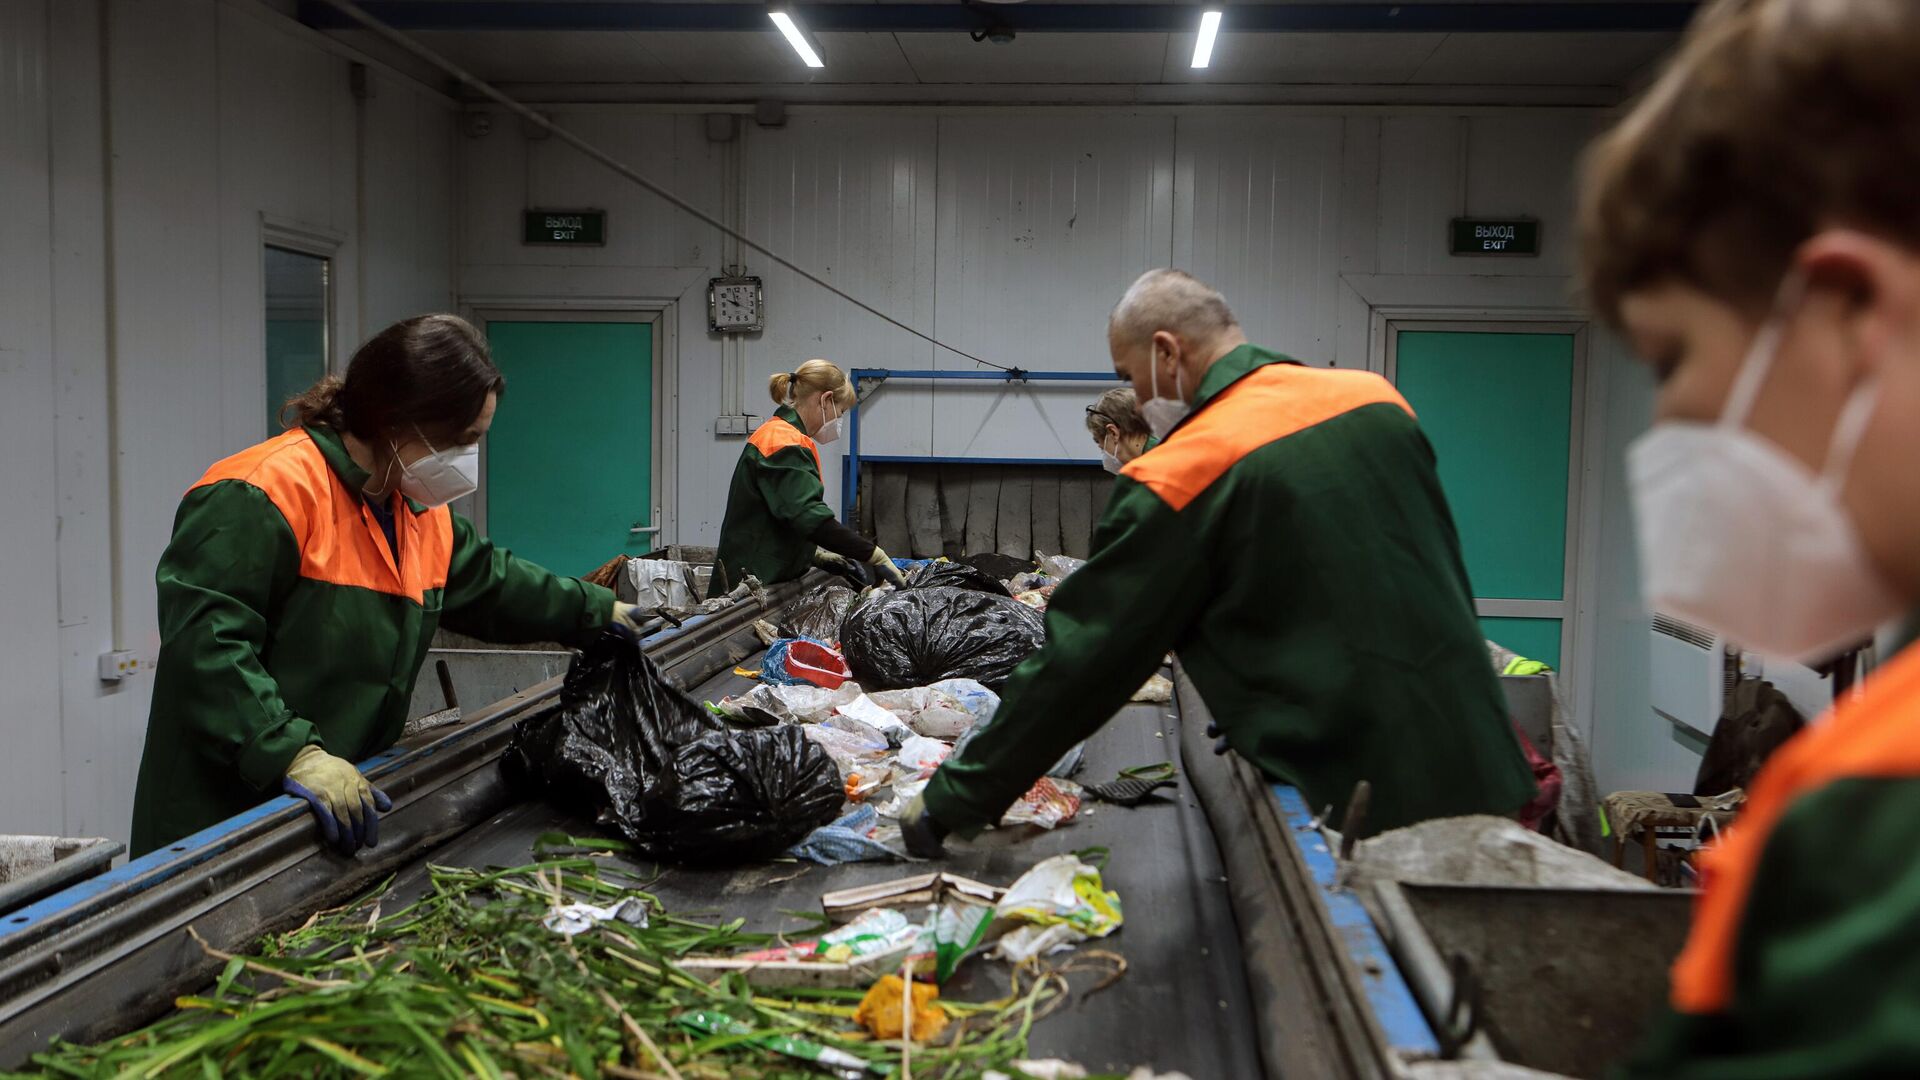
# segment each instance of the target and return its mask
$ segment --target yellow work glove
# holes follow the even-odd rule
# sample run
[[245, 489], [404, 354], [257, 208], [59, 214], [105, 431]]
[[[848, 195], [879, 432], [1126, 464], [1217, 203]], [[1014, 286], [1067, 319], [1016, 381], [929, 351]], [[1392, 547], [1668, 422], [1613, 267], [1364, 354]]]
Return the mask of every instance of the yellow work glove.
[[873, 553], [867, 561], [881, 579], [899, 588], [904, 588], [906, 583], [904, 576], [899, 569], [895, 566], [885, 550], [876, 544]]
[[824, 548], [816, 547], [812, 562], [816, 567], [845, 576], [852, 576], [856, 574], [853, 563], [845, 557]]
[[640, 630], [646, 613], [638, 605], [629, 603], [616, 601], [613, 611], [613, 622], [636, 632]]
[[282, 787], [286, 793], [306, 800], [327, 841], [343, 854], [350, 856], [361, 847], [377, 847], [379, 814], [392, 808], [390, 801], [384, 793], [373, 787], [351, 762], [328, 753], [318, 745], [307, 745], [297, 753], [284, 776]]

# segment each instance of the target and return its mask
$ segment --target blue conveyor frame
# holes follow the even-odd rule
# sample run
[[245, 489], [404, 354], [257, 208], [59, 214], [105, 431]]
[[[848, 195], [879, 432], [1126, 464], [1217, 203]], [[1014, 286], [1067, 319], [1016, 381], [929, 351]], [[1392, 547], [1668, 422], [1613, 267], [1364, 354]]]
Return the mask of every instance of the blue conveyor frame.
[[[1063, 466], [1100, 467], [1100, 458], [994, 458], [952, 455], [863, 455], [861, 447], [861, 398], [848, 414], [848, 451], [843, 457], [841, 520], [851, 525], [855, 520], [861, 462], [929, 464], [961, 461], [973, 465]], [[1065, 371], [1033, 371], [1016, 368], [992, 371], [919, 369], [855, 368], [849, 373], [857, 392], [866, 383], [876, 388], [891, 380], [986, 382], [1012, 385], [1031, 382], [1122, 383], [1117, 376], [1099, 372]]]

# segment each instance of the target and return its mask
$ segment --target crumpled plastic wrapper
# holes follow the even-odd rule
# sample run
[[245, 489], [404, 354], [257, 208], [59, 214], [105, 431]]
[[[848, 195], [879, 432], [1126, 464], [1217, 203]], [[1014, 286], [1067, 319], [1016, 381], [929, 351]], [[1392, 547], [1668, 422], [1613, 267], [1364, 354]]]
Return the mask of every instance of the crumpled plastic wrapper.
[[1070, 821], [1078, 814], [1083, 800], [1081, 786], [1071, 780], [1043, 777], [1003, 814], [1000, 824], [1007, 827], [1029, 824], [1048, 830]]

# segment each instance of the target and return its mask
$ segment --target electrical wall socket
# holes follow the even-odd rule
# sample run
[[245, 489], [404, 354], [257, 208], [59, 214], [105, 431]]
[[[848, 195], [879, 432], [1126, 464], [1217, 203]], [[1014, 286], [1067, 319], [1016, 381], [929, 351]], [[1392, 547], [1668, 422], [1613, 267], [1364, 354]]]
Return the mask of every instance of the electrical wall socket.
[[98, 677], [102, 682], [116, 683], [153, 668], [153, 661], [142, 659], [133, 651], [112, 651], [99, 655], [98, 660]]
[[714, 424], [714, 433], [718, 436], [725, 436], [744, 437], [750, 433], [750, 416], [743, 414], [723, 415], [716, 417]]

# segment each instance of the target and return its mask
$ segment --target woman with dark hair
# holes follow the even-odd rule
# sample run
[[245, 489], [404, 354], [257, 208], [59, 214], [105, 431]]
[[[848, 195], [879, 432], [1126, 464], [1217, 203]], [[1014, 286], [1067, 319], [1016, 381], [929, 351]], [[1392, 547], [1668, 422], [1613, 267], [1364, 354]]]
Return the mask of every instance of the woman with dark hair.
[[286, 432], [213, 465], [185, 496], [156, 574], [162, 643], [134, 811], [132, 849], [137, 856], [210, 826], [280, 791], [306, 799], [326, 839], [346, 854], [377, 842], [379, 814], [389, 803], [352, 764], [392, 745], [400, 737], [418, 670], [439, 624], [492, 641], [570, 640], [614, 620], [633, 625], [634, 611], [602, 587], [559, 576], [494, 547], [445, 504], [477, 488], [478, 442], [489, 429], [504, 382], [479, 331], [463, 319], [445, 314], [414, 317], [389, 327], [356, 351], [344, 378], [328, 376], [283, 409]]

